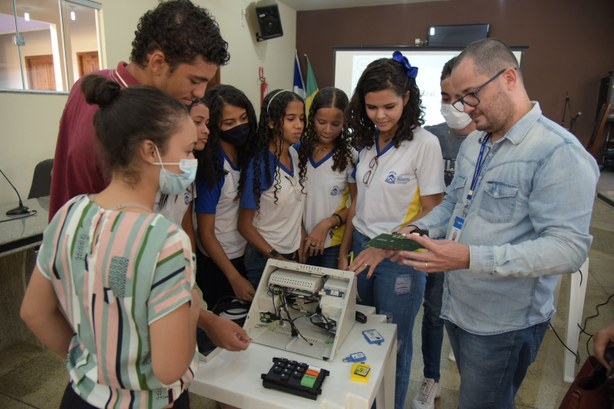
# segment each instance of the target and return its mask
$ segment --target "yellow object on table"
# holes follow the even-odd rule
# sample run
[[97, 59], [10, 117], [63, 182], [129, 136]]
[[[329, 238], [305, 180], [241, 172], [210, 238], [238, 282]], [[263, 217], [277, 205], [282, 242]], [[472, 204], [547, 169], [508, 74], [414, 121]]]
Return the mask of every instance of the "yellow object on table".
[[370, 365], [363, 363], [354, 363], [351, 368], [351, 381], [359, 382], [364, 383], [368, 383], [371, 371]]

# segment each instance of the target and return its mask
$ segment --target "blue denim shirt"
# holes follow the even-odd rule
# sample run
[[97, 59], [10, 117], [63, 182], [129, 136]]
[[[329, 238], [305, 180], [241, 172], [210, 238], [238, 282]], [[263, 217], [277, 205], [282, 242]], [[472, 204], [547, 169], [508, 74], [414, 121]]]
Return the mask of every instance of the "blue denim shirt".
[[[469, 332], [480, 335], [491, 335], [525, 328], [548, 320], [554, 314], [553, 294], [561, 274], [577, 271], [586, 258], [592, 239], [589, 228], [599, 170], [595, 161], [574, 136], [552, 121], [543, 116], [538, 103], [534, 102], [531, 110], [502, 138], [494, 143], [488, 142], [485, 151], [486, 158], [459, 241], [470, 246], [470, 269], [450, 271], [446, 275], [441, 316]], [[455, 175], [443, 201], [426, 216], [413, 224], [421, 228], [428, 228], [430, 237], [443, 237], [450, 231], [455, 217], [461, 213], [472, 180], [484, 132], [473, 132], [462, 145], [457, 158]]]

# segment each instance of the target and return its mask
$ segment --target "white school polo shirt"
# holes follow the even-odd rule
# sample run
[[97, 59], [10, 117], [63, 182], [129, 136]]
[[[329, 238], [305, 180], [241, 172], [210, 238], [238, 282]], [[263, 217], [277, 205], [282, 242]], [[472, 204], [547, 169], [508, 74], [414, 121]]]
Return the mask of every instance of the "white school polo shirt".
[[[440, 145], [435, 135], [421, 128], [416, 128], [413, 132], [413, 141], [403, 141], [397, 149], [391, 141], [380, 153], [376, 144], [360, 151], [355, 173], [357, 192], [356, 214], [353, 220], [354, 227], [361, 233], [371, 238], [383, 233], [395, 231], [409, 222], [421, 209], [420, 197], [441, 193], [445, 190], [442, 155]], [[375, 156], [377, 164], [370, 169], [369, 165]], [[367, 178], [366, 173], [372, 171], [371, 177]]]
[[189, 205], [194, 199], [196, 196], [196, 190], [193, 183], [183, 193], [176, 195], [167, 195], [166, 200], [163, 207], [160, 206], [160, 202], [162, 195], [160, 191], [157, 192], [154, 202], [153, 208], [155, 213], [160, 213], [170, 220], [181, 227], [184, 215]]
[[[354, 166], [350, 162], [343, 171], [332, 169], [334, 162], [333, 158], [335, 149], [326, 155], [321, 161], [315, 162], [310, 154], [307, 162], [305, 188], [306, 194], [303, 222], [306, 230], [309, 234], [316, 225], [326, 218], [331, 217], [333, 213], [338, 213], [350, 205], [350, 199], [348, 181], [352, 181], [351, 176], [354, 170]], [[345, 229], [345, 224], [336, 229], [332, 230], [332, 235], [327, 235], [324, 248], [341, 244], [342, 237]], [[357, 155], [354, 151], [354, 161]]]
[[[201, 180], [197, 181], [196, 185], [198, 194], [196, 202], [195, 210], [197, 214], [215, 214], [215, 235], [223, 249], [229, 259], [234, 259], [244, 255], [245, 249], [246, 241], [238, 230], [238, 218], [239, 202], [237, 199], [238, 185], [240, 174], [239, 168], [234, 166], [223, 150], [219, 153], [223, 158], [223, 168], [226, 174], [217, 184], [211, 187]], [[200, 240], [198, 240], [199, 249], [206, 254]]]
[[[253, 224], [261, 235], [274, 249], [283, 254], [289, 254], [299, 249], [301, 237], [301, 226], [304, 196], [299, 182], [298, 155], [295, 149], [291, 147], [290, 152], [292, 167], [287, 170], [283, 164], [278, 162], [274, 155], [267, 151], [272, 166], [277, 163], [277, 167], [267, 170], [273, 174], [272, 183], [268, 186], [266, 185], [264, 161], [261, 162], [260, 173], [260, 180], [263, 185], [260, 200], [260, 208], [254, 217]], [[256, 209], [256, 201], [253, 193], [254, 173], [254, 164], [253, 159], [249, 165], [244, 188], [241, 195], [240, 208]], [[274, 192], [276, 183], [280, 183], [280, 189], [276, 192], [277, 200], [275, 203]]]

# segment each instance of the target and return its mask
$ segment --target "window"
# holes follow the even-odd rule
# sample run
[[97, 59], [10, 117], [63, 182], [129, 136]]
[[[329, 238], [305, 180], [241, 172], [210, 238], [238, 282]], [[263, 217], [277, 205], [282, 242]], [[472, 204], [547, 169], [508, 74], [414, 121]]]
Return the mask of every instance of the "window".
[[5, 90], [51, 91], [67, 92], [73, 83], [82, 76], [99, 69], [101, 65], [101, 51], [99, 12], [102, 4], [89, 0], [0, 0], [0, 89]]

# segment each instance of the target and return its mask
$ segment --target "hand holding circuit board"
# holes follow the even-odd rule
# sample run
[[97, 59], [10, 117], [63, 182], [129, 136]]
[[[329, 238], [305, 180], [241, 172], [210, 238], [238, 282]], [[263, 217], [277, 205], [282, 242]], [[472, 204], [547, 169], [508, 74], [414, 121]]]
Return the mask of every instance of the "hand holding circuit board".
[[[377, 236], [366, 243], [366, 247], [371, 247], [383, 249], [413, 251], [425, 248], [415, 241], [410, 239], [407, 234], [394, 232], [392, 233], [383, 233]], [[417, 229], [409, 233], [424, 236], [428, 236], [428, 231]]]

